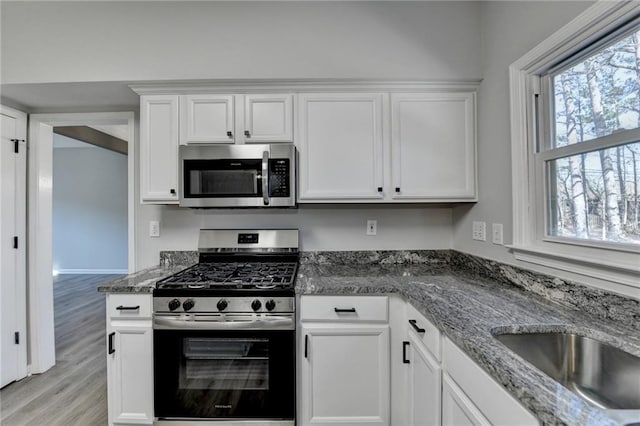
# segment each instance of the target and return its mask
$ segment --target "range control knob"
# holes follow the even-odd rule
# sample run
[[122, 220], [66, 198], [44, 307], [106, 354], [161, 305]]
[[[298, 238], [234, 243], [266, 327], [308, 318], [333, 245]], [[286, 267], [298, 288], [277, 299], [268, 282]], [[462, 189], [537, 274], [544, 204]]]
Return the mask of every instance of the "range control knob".
[[183, 308], [186, 312], [187, 311], [193, 308], [195, 304], [195, 303], [192, 299], [188, 299], [183, 302]]
[[180, 307], [181, 304], [179, 300], [177, 299], [172, 299], [172, 300], [168, 302], [168, 307], [170, 311], [173, 311]]
[[268, 311], [272, 311], [275, 308], [276, 304], [274, 300], [272, 298], [265, 303], [265, 306]]
[[261, 310], [260, 309], [262, 305], [262, 304], [259, 299], [254, 299], [251, 304], [251, 308], [255, 311]]
[[216, 306], [219, 311], [224, 311], [228, 306], [228, 302], [224, 299], [222, 299], [218, 301]]

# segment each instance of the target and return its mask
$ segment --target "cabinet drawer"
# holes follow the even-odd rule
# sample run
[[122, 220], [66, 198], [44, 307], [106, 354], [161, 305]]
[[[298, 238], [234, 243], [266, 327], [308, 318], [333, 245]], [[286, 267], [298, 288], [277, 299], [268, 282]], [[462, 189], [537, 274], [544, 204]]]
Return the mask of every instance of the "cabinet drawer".
[[109, 294], [107, 298], [107, 314], [109, 318], [128, 318], [126, 319], [142, 318], [147, 319], [152, 317], [152, 294]]
[[409, 333], [413, 334], [416, 340], [420, 341], [437, 361], [441, 361], [441, 336], [440, 331], [417, 310], [413, 305], [409, 304], [407, 312], [408, 324]]
[[301, 321], [335, 321], [352, 322], [367, 321], [388, 322], [388, 298], [385, 296], [303, 296], [301, 299]]

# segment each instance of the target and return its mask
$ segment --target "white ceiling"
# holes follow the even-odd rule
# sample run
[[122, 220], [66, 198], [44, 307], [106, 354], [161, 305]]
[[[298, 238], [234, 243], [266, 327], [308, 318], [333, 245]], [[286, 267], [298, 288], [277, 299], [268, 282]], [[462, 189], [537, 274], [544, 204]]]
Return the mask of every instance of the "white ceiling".
[[4, 84], [0, 86], [0, 94], [3, 104], [17, 108], [29, 113], [48, 112], [60, 112], [89, 110], [94, 111], [124, 111], [137, 110], [139, 106], [139, 96], [128, 87], [129, 82], [83, 82], [81, 83], [51, 83], [29, 84]]

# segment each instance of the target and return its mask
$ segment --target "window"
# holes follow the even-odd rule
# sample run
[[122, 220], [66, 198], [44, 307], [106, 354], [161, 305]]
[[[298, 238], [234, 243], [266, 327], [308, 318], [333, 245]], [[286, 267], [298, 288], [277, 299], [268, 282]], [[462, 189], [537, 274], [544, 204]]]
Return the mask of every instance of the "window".
[[511, 136], [513, 188], [513, 243], [510, 247], [516, 259], [554, 269], [558, 275], [575, 279], [578, 273], [581, 281], [638, 298], [640, 269], [640, 2], [597, 2], [588, 9], [510, 66]]
[[538, 111], [540, 122], [545, 124], [541, 131], [542, 143], [537, 153], [537, 168], [542, 172], [540, 185], [545, 189], [545, 237], [596, 243], [606, 242], [620, 247], [640, 245], [640, 23], [624, 31], [621, 36], [605, 38], [598, 43], [598, 47], [581, 50], [576, 57], [542, 76], [543, 100], [551, 104]]

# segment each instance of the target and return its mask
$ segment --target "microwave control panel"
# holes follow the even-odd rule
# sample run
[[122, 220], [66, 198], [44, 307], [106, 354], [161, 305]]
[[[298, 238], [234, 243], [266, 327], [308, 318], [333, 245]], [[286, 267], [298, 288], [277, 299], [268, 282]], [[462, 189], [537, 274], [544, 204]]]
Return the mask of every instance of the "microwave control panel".
[[269, 197], [290, 197], [290, 174], [291, 172], [289, 159], [269, 159]]

